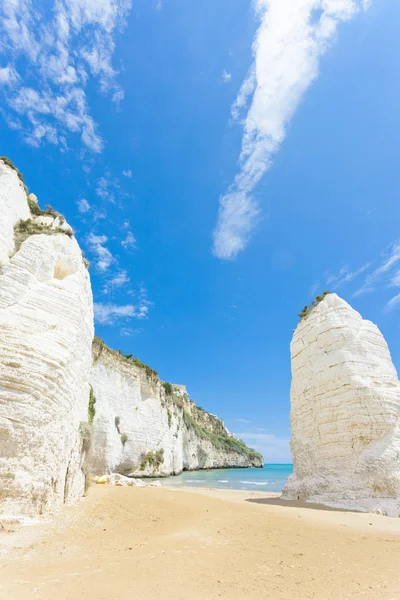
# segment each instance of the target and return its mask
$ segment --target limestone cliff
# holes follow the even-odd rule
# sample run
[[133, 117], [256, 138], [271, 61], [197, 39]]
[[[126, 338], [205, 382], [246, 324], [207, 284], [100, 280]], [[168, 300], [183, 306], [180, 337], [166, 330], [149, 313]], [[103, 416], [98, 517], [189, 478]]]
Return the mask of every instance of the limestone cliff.
[[34, 196], [28, 197], [20, 174], [5, 161], [0, 160], [0, 492], [1, 512], [7, 514], [40, 514], [51, 510], [82, 493], [84, 478], [82, 471], [82, 444], [79, 430], [80, 422], [87, 420], [93, 327], [92, 297], [88, 272], [83, 263], [81, 251], [69, 227], [61, 216], [51, 209], [41, 211]]
[[400, 514], [400, 385], [386, 342], [376, 325], [364, 319], [343, 300], [335, 294], [330, 294], [309, 311], [303, 311], [303, 316], [294, 334], [291, 346], [292, 374], [291, 401], [292, 451], [295, 470], [284, 489], [283, 496], [289, 499], [301, 499], [360, 510], [376, 510], [388, 514]]
[[7, 158], [0, 156], [0, 515], [34, 515], [49, 513], [62, 504], [82, 495], [90, 468], [93, 475], [115, 470], [142, 475], [167, 475], [189, 469], [237, 466], [262, 466], [262, 457], [228, 434], [221, 421], [196, 407], [188, 398], [184, 388], [162, 383], [154, 371], [137, 360], [126, 359], [97, 341], [93, 344], [93, 303], [87, 264], [70, 227], [63, 217], [52, 208], [41, 209], [34, 194], [28, 195], [22, 176]]
[[221, 421], [216, 417], [197, 407], [189, 399], [184, 386], [174, 386], [160, 381], [157, 373], [136, 359], [126, 358], [117, 352], [111, 350], [97, 337], [93, 345], [93, 367], [90, 379], [96, 399], [91, 452], [91, 471], [97, 473], [114, 471], [135, 476], [166, 476], [188, 470], [208, 468], [262, 466], [262, 457], [229, 434]]

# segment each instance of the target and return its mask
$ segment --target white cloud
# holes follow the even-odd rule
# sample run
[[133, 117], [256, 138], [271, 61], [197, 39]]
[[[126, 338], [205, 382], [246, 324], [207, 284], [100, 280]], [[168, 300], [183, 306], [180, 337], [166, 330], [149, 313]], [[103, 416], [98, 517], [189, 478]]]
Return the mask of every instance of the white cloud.
[[123, 169], [122, 174], [124, 177], [132, 178], [132, 171], [130, 170], [124, 170]]
[[319, 61], [333, 39], [339, 24], [351, 18], [366, 3], [361, 0], [275, 0], [254, 0], [261, 22], [253, 44], [254, 62], [233, 106], [232, 117], [237, 118], [251, 96], [251, 103], [244, 121], [244, 131], [240, 161], [240, 169], [228, 191], [221, 199], [217, 226], [214, 235], [213, 253], [219, 258], [228, 259], [234, 258], [246, 245], [257, 220], [259, 210], [251, 194], [262, 177], [270, 168], [273, 158], [285, 137], [288, 124], [308, 88], [318, 75]]
[[328, 276], [326, 283], [329, 286], [334, 290], [338, 289], [341, 286], [354, 280], [370, 268], [372, 262], [368, 262], [352, 272], [347, 265], [341, 268], [337, 274], [332, 274]]
[[[83, 144], [95, 152], [101, 152], [103, 145], [88, 107], [85, 90], [91, 78], [96, 79], [102, 92], [118, 102], [124, 95], [116, 80], [116, 72], [112, 65], [116, 31], [121, 30], [131, 6], [131, 0], [55, 0], [43, 9], [29, 0], [13, 0], [0, 2], [0, 53], [5, 55], [9, 63], [7, 72], [2, 68], [0, 80], [7, 79], [9, 89], [3, 99], [3, 109], [8, 123], [11, 118], [23, 132], [28, 143], [38, 146], [44, 141], [66, 146], [66, 137], [71, 134], [79, 134]], [[13, 118], [17, 113], [18, 121]]]
[[280, 438], [272, 434], [253, 432], [241, 432], [234, 435], [243, 441], [248, 445], [263, 455], [265, 462], [270, 463], [292, 463], [292, 458], [290, 450], [290, 440], [285, 438]]
[[317, 281], [313, 283], [310, 288], [310, 296], [313, 297], [314, 297], [317, 292], [319, 291], [320, 287], [320, 283], [321, 282]]
[[3, 85], [12, 84], [16, 82], [18, 78], [18, 74], [17, 73], [12, 67], [8, 66], [7, 67], [1, 68], [0, 69], [0, 85]]
[[390, 310], [394, 308], [398, 305], [400, 304], [400, 293], [395, 296], [387, 303], [386, 308], [388, 310]]
[[247, 424], [250, 424], [251, 422], [251, 421], [244, 419], [240, 418], [236, 418], [235, 421]]
[[118, 305], [110, 303], [94, 303], [94, 311], [96, 323], [97, 322], [101, 324], [108, 325], [112, 324], [119, 320], [128, 318], [137, 317], [138, 315], [137, 307], [131, 304], [125, 305]]
[[390, 276], [392, 268], [400, 261], [400, 242], [396, 242], [390, 246], [390, 250], [383, 255], [383, 260], [379, 266], [365, 277], [363, 284], [352, 296], [357, 296], [374, 290], [377, 283], [381, 283], [381, 280], [388, 276]]
[[[151, 304], [146, 298], [147, 291], [142, 285], [139, 292], [137, 295], [138, 299], [136, 304], [119, 305], [111, 303], [94, 303], [95, 318], [98, 323], [109, 325], [114, 323], [121, 319], [128, 319], [135, 318], [141, 320], [147, 318]], [[130, 335], [133, 333], [125, 333], [125, 335]]]
[[391, 281], [391, 285], [395, 287], [400, 287], [400, 270], [395, 273], [396, 274], [392, 277]]
[[124, 327], [120, 329], [120, 335], [126, 337], [130, 337], [136, 335], [137, 335], [143, 332], [143, 329], [135, 329], [128, 327]]
[[114, 261], [114, 259], [111, 253], [105, 245], [108, 240], [107, 236], [103, 235], [98, 236], [92, 233], [91, 233], [86, 237], [86, 241], [91, 251], [96, 257], [96, 265], [99, 271], [104, 272], [108, 270]]
[[130, 279], [125, 270], [121, 270], [123, 271], [120, 271], [108, 281], [107, 282], [103, 289], [104, 293], [108, 293], [114, 289], [117, 288], [121, 287], [130, 281]]
[[147, 291], [144, 287], [143, 284], [140, 288], [139, 292], [138, 311], [138, 315], [137, 315], [139, 319], [143, 319], [147, 318], [149, 310], [149, 309], [152, 304], [151, 302], [147, 300]]
[[227, 83], [231, 81], [232, 77], [233, 76], [224, 69], [222, 73], [222, 81], [225, 83]]
[[79, 200], [76, 203], [78, 207], [78, 211], [83, 214], [88, 212], [90, 209], [90, 205], [88, 201], [85, 199], [83, 198]]
[[101, 199], [109, 201], [115, 203], [115, 198], [114, 194], [110, 190], [112, 183], [109, 177], [108, 172], [106, 175], [99, 178], [96, 185], [96, 193]]
[[121, 245], [125, 248], [131, 247], [135, 246], [136, 240], [132, 232], [130, 231], [128, 231], [126, 236], [124, 240], [121, 241]]

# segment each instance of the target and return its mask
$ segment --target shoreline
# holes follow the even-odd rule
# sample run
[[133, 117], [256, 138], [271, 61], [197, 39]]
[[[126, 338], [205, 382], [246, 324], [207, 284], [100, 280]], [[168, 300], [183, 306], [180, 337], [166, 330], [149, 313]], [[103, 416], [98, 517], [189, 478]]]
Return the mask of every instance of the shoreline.
[[168, 600], [235, 600], [269, 598], [334, 600], [347, 597], [373, 600], [400, 597], [398, 566], [400, 562], [400, 520], [366, 513], [283, 505], [278, 494], [244, 490], [226, 490], [206, 488], [122, 487], [97, 485], [90, 488], [88, 496], [75, 505], [66, 507], [53, 520], [22, 528], [14, 533], [0, 535], [0, 596], [12, 600], [74, 600], [111, 600], [152, 599], [159, 596]]

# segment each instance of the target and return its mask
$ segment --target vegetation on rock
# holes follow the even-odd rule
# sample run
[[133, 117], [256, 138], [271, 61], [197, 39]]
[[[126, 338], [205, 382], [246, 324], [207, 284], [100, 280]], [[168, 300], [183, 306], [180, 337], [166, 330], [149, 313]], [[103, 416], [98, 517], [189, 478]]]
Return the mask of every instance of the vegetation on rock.
[[90, 384], [90, 391], [89, 400], [88, 411], [89, 423], [92, 424], [95, 414], [95, 410], [96, 398], [93, 389], [93, 388]]
[[150, 451], [145, 454], [142, 461], [140, 466], [140, 470], [145, 470], [147, 466], [153, 467], [154, 468], [158, 468], [164, 461], [164, 449], [162, 448], [156, 451]]
[[308, 316], [313, 308], [319, 304], [330, 292], [328, 291], [324, 291], [321, 295], [317, 295], [315, 299], [310, 306], [306, 305], [304, 307], [298, 316], [300, 321]]
[[37, 235], [41, 234], [50, 235], [63, 234], [69, 237], [73, 237], [73, 233], [71, 229], [65, 230], [59, 226], [53, 228], [49, 225], [42, 224], [35, 221], [31, 219], [25, 219], [27, 220], [20, 219], [14, 227], [14, 232], [16, 240], [21, 243], [25, 240], [32, 235]]
[[173, 387], [170, 383], [166, 382], [163, 382], [162, 385], [164, 389], [167, 396], [172, 396], [173, 392]]
[[149, 378], [158, 378], [158, 373], [153, 369], [141, 361], [137, 358], [135, 358], [130, 354], [123, 355], [120, 350], [114, 350], [107, 345], [102, 339], [95, 335], [94, 340], [94, 345], [98, 345], [99, 349], [99, 356], [103, 350], [106, 350], [120, 360], [134, 365], [145, 370], [146, 373]]
[[216, 434], [212, 431], [201, 426], [193, 417], [190, 413], [184, 410], [183, 415], [184, 422], [187, 428], [193, 430], [200, 439], [208, 440], [215, 448], [227, 451], [236, 452], [246, 456], [250, 461], [261, 460], [262, 462], [262, 456], [252, 449], [247, 447], [243, 441], [231, 436], [222, 433], [223, 429], [222, 422], [218, 420], [221, 425], [221, 433]]
[[126, 433], [122, 433], [124, 434], [121, 434], [121, 439], [120, 437], [122, 445], [125, 446], [125, 445], [128, 440], [128, 435]]
[[115, 418], [115, 426], [118, 432], [118, 434], [121, 434], [120, 429], [120, 418], [121, 417], [117, 416]]
[[59, 218], [61, 224], [65, 223], [65, 217], [61, 213], [57, 212], [54, 208], [49, 205], [46, 205], [46, 209], [41, 209], [37, 203], [28, 196], [27, 202], [28, 201], [29, 208], [32, 214], [36, 216], [50, 216], [55, 219], [55, 218]]

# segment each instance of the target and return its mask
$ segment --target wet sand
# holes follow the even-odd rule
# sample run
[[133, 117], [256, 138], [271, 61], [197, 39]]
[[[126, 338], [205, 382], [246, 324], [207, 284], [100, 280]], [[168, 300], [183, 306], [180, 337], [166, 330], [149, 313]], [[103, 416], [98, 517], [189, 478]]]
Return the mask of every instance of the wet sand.
[[146, 488], [92, 486], [88, 496], [75, 506], [64, 508], [53, 522], [23, 528], [13, 533], [0, 533], [0, 600], [80, 600], [227, 599], [329, 599], [358, 598], [394, 600], [400, 597], [400, 519], [391, 519], [375, 515], [328, 510], [318, 507], [285, 504], [274, 494], [225, 490]]

